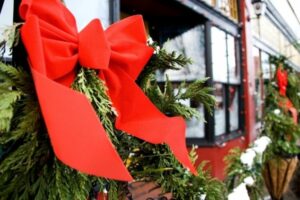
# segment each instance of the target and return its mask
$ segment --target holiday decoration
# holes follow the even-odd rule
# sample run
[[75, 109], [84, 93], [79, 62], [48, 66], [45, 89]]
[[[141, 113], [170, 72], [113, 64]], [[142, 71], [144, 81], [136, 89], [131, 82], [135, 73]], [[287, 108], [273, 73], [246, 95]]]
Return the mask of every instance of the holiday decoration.
[[[195, 173], [195, 169], [189, 160], [185, 142], [185, 124], [182, 118], [178, 117], [169, 118], [163, 115], [146, 97], [138, 86], [134, 82], [152, 54], [153, 50], [146, 45], [146, 36], [142, 20], [140, 16], [131, 17], [113, 25], [104, 32], [99, 20], [93, 20], [81, 32], [77, 33], [75, 20], [71, 13], [58, 0], [46, 1], [24, 1], [20, 7], [20, 15], [26, 21], [21, 30], [21, 36], [27, 50], [37, 93], [55, 154], [60, 160], [74, 168], [86, 173], [104, 177], [122, 180], [131, 180], [130, 176], [126, 171], [125, 167], [106, 136], [105, 131], [91, 105], [86, 97], [67, 88], [73, 82], [75, 74], [75, 67], [78, 61], [81, 66], [99, 70], [99, 77], [105, 81], [113, 106], [116, 110], [116, 128], [149, 142], [156, 144], [165, 143], [169, 145], [172, 151], [181, 163]], [[91, 44], [90, 39], [94, 40]]]
[[286, 91], [288, 83], [288, 76], [287, 71], [283, 70], [281, 66], [277, 69], [276, 75], [279, 89], [279, 94], [286, 98], [282, 101], [284, 102], [279, 102], [279, 105], [285, 109], [287, 109], [291, 114], [295, 123], [297, 123], [298, 119], [298, 113], [296, 109], [293, 105], [291, 101], [286, 97]]
[[286, 191], [292, 176], [296, 168], [298, 161], [296, 155], [300, 152], [296, 142], [300, 136], [300, 127], [298, 123], [298, 113], [297, 109], [293, 104], [294, 101], [297, 105], [298, 100], [292, 95], [292, 101], [289, 97], [292, 92], [288, 92], [292, 86], [300, 88], [292, 83], [290, 86], [290, 76], [295, 78], [295, 72], [291, 69], [286, 62], [286, 58], [282, 57], [271, 57], [270, 62], [276, 66], [276, 72], [274, 77], [268, 85], [265, 103], [264, 116], [264, 123], [262, 131], [262, 135], [267, 135], [272, 141], [264, 154], [264, 160], [263, 175], [267, 188], [271, 195], [272, 199], [279, 200]]
[[[197, 110], [182, 104], [182, 100], [190, 99], [203, 104], [209, 112], [215, 102], [211, 94], [212, 89], [205, 86], [205, 80], [200, 80], [190, 83], [183, 83], [176, 87], [169, 81], [159, 85], [155, 78], [155, 70], [180, 69], [192, 61], [174, 52], [168, 53], [154, 42], [147, 46], [141, 16], [135, 16], [118, 23], [103, 32], [97, 21], [93, 21], [83, 32], [77, 33], [72, 15], [56, 0], [33, 0], [21, 2], [20, 12], [26, 21], [21, 30], [23, 40], [19, 40], [19, 26], [14, 26], [17, 31], [11, 31], [14, 45], [14, 61], [8, 64], [0, 62], [0, 177], [0, 197], [4, 199], [47, 199], [51, 200], [62, 199], [76, 199], [80, 200], [106, 198], [112, 200], [129, 199], [137, 193], [129, 188], [137, 182], [143, 182], [160, 188], [156, 194], [161, 198], [165, 194], [174, 199], [192, 200], [201, 198], [210, 199], [226, 199], [226, 190], [221, 182], [211, 177], [208, 171], [203, 170], [205, 163], [197, 167], [198, 175], [191, 173], [192, 168], [186, 169], [173, 154], [185, 156], [186, 151], [185, 144], [183, 152], [177, 152], [179, 145], [174, 149], [173, 143], [169, 146], [164, 144], [172, 141], [169, 135], [163, 135], [173, 130], [172, 137], [182, 144], [184, 139], [183, 119], [175, 116], [182, 116], [187, 119], [200, 116]], [[140, 112], [139, 119], [161, 119], [156, 123], [162, 123], [169, 120], [179, 123], [168, 125], [168, 131], [149, 135], [149, 129], [141, 124], [135, 124], [127, 118], [134, 119], [132, 112]], [[138, 137], [116, 128], [120, 123], [124, 123], [124, 118], [129, 120], [128, 127], [136, 128], [141, 131]], [[74, 168], [90, 173], [128, 181], [131, 177], [135, 180], [131, 183], [102, 178], [82, 173]], [[100, 37], [88, 37], [89, 44], [78, 42], [78, 38], [95, 31]], [[83, 56], [81, 49], [86, 45], [90, 48], [98, 48], [98, 43], [102, 49], [87, 53]], [[55, 156], [64, 156], [72, 167], [65, 165]], [[120, 93], [123, 102], [113, 101], [115, 91]], [[198, 159], [193, 149], [189, 156], [193, 164]], [[90, 141], [91, 131], [98, 134], [95, 141]], [[148, 118], [148, 105], [156, 111]], [[111, 165], [106, 164], [99, 169], [92, 163], [100, 165], [107, 160]], [[22, 41], [24, 42], [29, 58], [27, 63]], [[54, 149], [64, 143], [71, 145], [66, 148]], [[82, 61], [86, 64], [96, 62], [95, 66], [82, 66]], [[79, 134], [74, 136], [66, 133], [67, 129]], [[114, 37], [129, 39], [117, 42]], [[182, 139], [175, 137], [179, 130]], [[136, 98], [135, 91], [139, 91], [140, 96]], [[111, 69], [117, 65], [123, 69]], [[120, 107], [125, 102], [128, 108]], [[61, 143], [52, 143], [58, 138]], [[126, 116], [123, 111], [130, 108]], [[56, 129], [63, 135], [57, 135]], [[112, 169], [121, 169], [117, 173]], [[64, 75], [67, 66], [69, 71]], [[159, 128], [151, 125], [151, 129]], [[176, 126], [182, 127], [175, 131]], [[52, 88], [45, 90], [44, 86]], [[58, 122], [61, 127], [55, 127]], [[73, 123], [70, 119], [77, 119]], [[153, 48], [156, 54], [152, 55]], [[46, 18], [51, 18], [50, 23]], [[81, 143], [75, 144], [74, 140]], [[69, 158], [69, 154], [75, 157]]]

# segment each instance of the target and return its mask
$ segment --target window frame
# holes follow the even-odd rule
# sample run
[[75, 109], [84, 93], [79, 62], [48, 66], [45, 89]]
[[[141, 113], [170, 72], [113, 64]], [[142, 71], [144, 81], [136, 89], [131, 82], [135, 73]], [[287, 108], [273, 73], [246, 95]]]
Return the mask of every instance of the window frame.
[[225, 103], [226, 103], [225, 107], [228, 108], [229, 91], [228, 93], [229, 85], [233, 85], [238, 87], [238, 91], [239, 97], [238, 95], [239, 118], [239, 129], [234, 131], [229, 131], [229, 111], [226, 110], [226, 133], [222, 135], [218, 136], [215, 135], [215, 130], [214, 126], [215, 122], [214, 116], [215, 110], [211, 116], [205, 109], [205, 118], [207, 122], [205, 125], [205, 137], [207, 141], [203, 143], [204, 142], [200, 140], [195, 138], [188, 138], [187, 140], [188, 144], [204, 145], [205, 146], [219, 145], [223, 143], [238, 137], [243, 136], [245, 131], [244, 128], [244, 109], [243, 92], [244, 94], [243, 85], [243, 68], [241, 55], [242, 55], [241, 41], [240, 34], [236, 35], [225, 30], [221, 27], [217, 26], [210, 21], [207, 21], [205, 28], [205, 36], [206, 66], [206, 76], [211, 78], [207, 82], [207, 86], [213, 87], [215, 82], [213, 79], [213, 72], [212, 53], [212, 49], [211, 45], [212, 39], [211, 29], [213, 25], [214, 26], [220, 29], [226, 33], [234, 37], [235, 41], [236, 51], [236, 63], [239, 67], [240, 79], [240, 84], [225, 84], [225, 94], [226, 98]]

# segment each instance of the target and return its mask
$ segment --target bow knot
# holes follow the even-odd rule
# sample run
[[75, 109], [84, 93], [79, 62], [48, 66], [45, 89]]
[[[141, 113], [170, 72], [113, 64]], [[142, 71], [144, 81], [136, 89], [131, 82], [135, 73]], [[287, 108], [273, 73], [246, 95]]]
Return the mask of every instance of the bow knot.
[[111, 51], [103, 30], [101, 23], [98, 19], [93, 19], [78, 35], [78, 50], [79, 62], [81, 66], [94, 69], [104, 69], [102, 70], [108, 69]]

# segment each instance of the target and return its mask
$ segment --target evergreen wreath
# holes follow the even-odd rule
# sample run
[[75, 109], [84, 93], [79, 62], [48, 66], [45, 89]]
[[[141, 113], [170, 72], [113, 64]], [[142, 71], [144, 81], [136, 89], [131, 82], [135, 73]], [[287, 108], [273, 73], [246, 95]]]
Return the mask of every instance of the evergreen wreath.
[[[120, 199], [128, 195], [128, 183], [105, 179], [93, 176], [86, 175], [66, 166], [57, 159], [53, 153], [44, 122], [41, 114], [29, 68], [25, 58], [22, 43], [18, 41], [18, 26], [14, 26], [7, 41], [17, 46], [15, 53], [22, 55], [14, 58], [13, 64], [0, 63], [0, 177], [0, 200], [33, 199], [47, 199], [52, 200], [61, 199], [66, 200], [95, 198], [97, 193], [107, 190], [109, 200], [115, 200]], [[72, 88], [86, 95], [92, 104], [112, 142], [135, 180], [153, 181], [160, 185], [165, 192], [172, 192], [174, 199], [190, 200], [199, 199], [201, 195], [206, 194], [206, 200], [219, 199], [226, 199], [226, 191], [224, 185], [219, 181], [211, 177], [208, 172], [203, 170], [204, 162], [198, 168], [198, 176], [195, 176], [180, 165], [166, 145], [153, 145], [114, 129], [115, 112], [107, 95], [105, 83], [98, 78], [95, 70], [78, 68], [78, 72]], [[180, 115], [187, 119], [195, 116], [199, 118], [198, 112], [194, 109], [181, 104], [179, 100], [192, 99], [202, 103], [209, 112], [215, 104], [214, 98], [211, 94], [212, 88], [206, 87], [206, 79], [196, 81], [190, 84], [182, 83], [176, 95], [171, 82], [167, 80], [162, 88], [155, 78], [155, 70], [173, 69], [177, 70], [189, 64], [190, 60], [174, 52], [170, 53], [163, 49], [154, 54], [136, 81], [153, 103], [164, 113], [170, 116]], [[197, 158], [196, 152], [191, 151], [191, 158], [195, 162]], [[153, 48], [157, 48], [157, 43], [152, 43]]]

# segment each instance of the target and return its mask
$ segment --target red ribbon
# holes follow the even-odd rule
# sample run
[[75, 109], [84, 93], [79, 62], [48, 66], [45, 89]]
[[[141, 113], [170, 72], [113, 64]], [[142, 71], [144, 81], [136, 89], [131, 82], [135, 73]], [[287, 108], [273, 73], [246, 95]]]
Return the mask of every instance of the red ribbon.
[[276, 73], [278, 86], [280, 95], [285, 96], [286, 96], [286, 91], [288, 83], [288, 76], [287, 71], [281, 69], [283, 68], [279, 67]]
[[288, 99], [286, 95], [286, 91], [288, 83], [288, 74], [286, 70], [283, 70], [281, 66], [279, 67], [278, 68], [276, 74], [278, 87], [279, 89], [279, 94], [286, 98], [281, 102], [279, 102], [279, 105], [283, 108], [289, 111], [290, 111], [291, 114], [293, 118], [294, 123], [297, 124], [298, 120], [298, 114], [297, 109], [293, 106], [292, 102]]
[[182, 117], [167, 117], [156, 108], [135, 83], [137, 77], [153, 53], [153, 49], [146, 45], [146, 34], [141, 16], [133, 16], [114, 24], [104, 31], [99, 20], [92, 20], [82, 31], [78, 33], [74, 17], [59, 0], [23, 0], [20, 7], [20, 15], [26, 21], [21, 30], [21, 36], [28, 53], [30, 64], [39, 101], [55, 154], [64, 163], [78, 170], [90, 174], [115, 179], [128, 181], [132, 179], [123, 163], [107, 136], [92, 106], [85, 96], [69, 88], [75, 77], [75, 69], [78, 62], [82, 66], [100, 70], [99, 77], [104, 80], [108, 88], [110, 98], [117, 111], [116, 128], [146, 141], [156, 144], [166, 143], [180, 162], [194, 173], [196, 172], [189, 159], [185, 141], [185, 123]]

